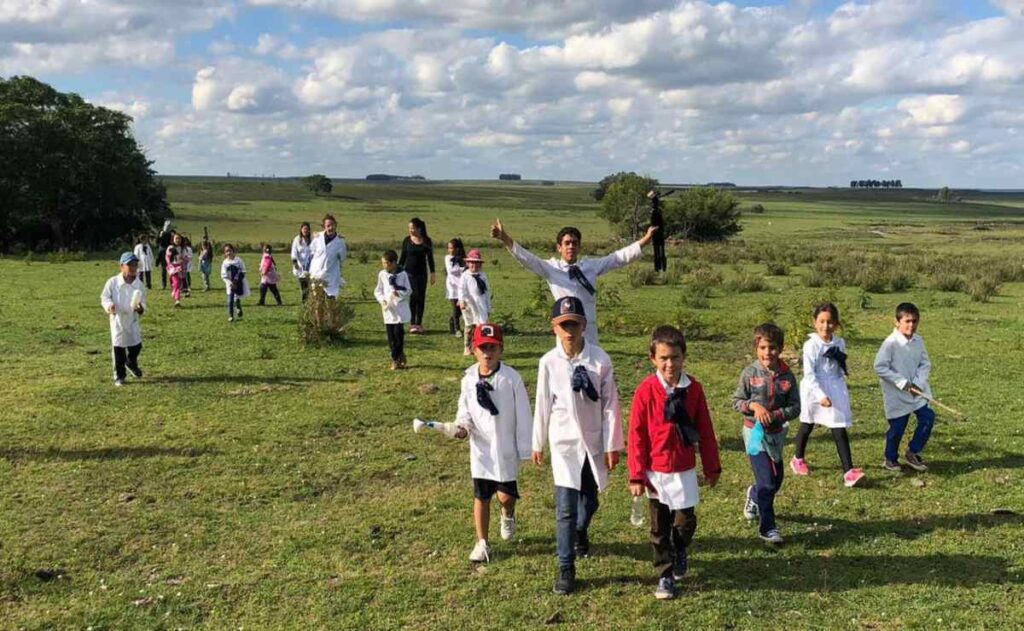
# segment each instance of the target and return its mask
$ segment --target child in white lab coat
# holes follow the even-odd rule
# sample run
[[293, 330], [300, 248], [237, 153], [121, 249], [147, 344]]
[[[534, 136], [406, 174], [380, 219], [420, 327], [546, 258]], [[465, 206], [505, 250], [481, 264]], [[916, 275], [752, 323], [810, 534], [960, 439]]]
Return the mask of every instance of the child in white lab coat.
[[465, 258], [466, 254], [462, 240], [458, 238], [453, 238], [447, 244], [447, 254], [444, 259], [446, 275], [446, 296], [452, 305], [452, 315], [449, 320], [449, 332], [456, 336], [460, 336], [462, 313], [459, 303], [459, 288], [461, 276], [466, 270]]
[[515, 370], [501, 362], [503, 351], [503, 335], [499, 325], [481, 322], [475, 329], [472, 343], [476, 364], [467, 369], [461, 383], [461, 391], [456, 419], [457, 438], [470, 437], [471, 457], [471, 471], [474, 487], [474, 519], [477, 541], [470, 555], [472, 562], [489, 561], [491, 550], [489, 542], [490, 502], [495, 493], [501, 506], [501, 538], [506, 541], [513, 539], [516, 529], [515, 507], [519, 494], [517, 484], [519, 460], [530, 460], [533, 422], [528, 395], [523, 380]]
[[482, 270], [483, 260], [479, 249], [471, 249], [465, 261], [469, 269], [460, 276], [458, 295], [465, 324], [464, 334], [465, 338], [464, 355], [468, 356], [472, 354], [471, 345], [473, 334], [473, 326], [489, 321], [492, 304], [492, 292], [486, 275]]
[[588, 324], [583, 303], [573, 295], [556, 300], [552, 314], [552, 325], [557, 338], [556, 346], [541, 358], [538, 371], [533, 440], [533, 461], [538, 465], [543, 464], [543, 452], [549, 445], [556, 496], [556, 530], [559, 573], [554, 588], [555, 594], [569, 594], [575, 589], [575, 558], [589, 556], [589, 525], [598, 507], [598, 492], [607, 489], [609, 472], [617, 466], [624, 443], [617, 389], [610, 357], [605, 351], [585, 339], [585, 330]]
[[378, 275], [378, 280], [374, 293], [376, 299], [381, 306], [391, 355], [391, 370], [406, 368], [407, 362], [404, 350], [404, 324], [411, 320], [411, 311], [409, 302], [411, 287], [407, 273], [398, 267], [398, 254], [390, 249], [384, 252], [381, 261], [382, 269]]
[[119, 259], [120, 273], [108, 279], [101, 293], [101, 306], [109, 316], [112, 345], [112, 354], [114, 366], [114, 384], [119, 387], [124, 385], [127, 371], [137, 378], [142, 378], [142, 372], [138, 364], [138, 360], [142, 347], [142, 341], [139, 317], [146, 310], [146, 292], [142, 283], [137, 277], [139, 260], [133, 252], [124, 252]]
[[235, 310], [237, 309], [237, 318], [242, 320], [243, 314], [241, 299], [252, 295], [246, 275], [246, 267], [241, 258], [237, 256], [233, 245], [229, 243], [224, 245], [223, 250], [224, 257], [221, 267], [221, 277], [224, 281], [227, 295], [228, 322], [233, 322], [235, 318]]

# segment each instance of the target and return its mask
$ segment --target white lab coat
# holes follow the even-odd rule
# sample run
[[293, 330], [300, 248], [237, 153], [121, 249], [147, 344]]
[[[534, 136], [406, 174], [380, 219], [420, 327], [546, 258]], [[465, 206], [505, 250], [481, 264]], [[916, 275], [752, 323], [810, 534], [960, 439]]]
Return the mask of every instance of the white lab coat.
[[183, 246], [183, 258], [185, 261], [185, 273], [191, 273], [193, 270], [193, 249], [189, 246]]
[[[838, 362], [823, 356], [829, 348], [835, 347], [845, 353], [846, 347], [844, 338], [833, 336], [832, 342], [826, 342], [816, 333], [812, 333], [803, 346], [803, 375], [799, 387], [801, 399], [800, 421], [804, 423], [815, 423], [831, 428], [843, 428], [852, 426], [852, 412], [846, 379]], [[821, 406], [821, 400], [827, 396], [833, 405], [828, 409]]]
[[445, 283], [446, 291], [446, 297], [450, 300], [459, 298], [459, 284], [462, 274], [466, 271], [466, 267], [461, 267], [453, 264], [453, 257], [447, 254], [444, 259], [446, 272], [446, 279]]
[[396, 271], [396, 284], [406, 289], [395, 291], [390, 285], [389, 280], [390, 274], [385, 270], [381, 270], [378, 275], [378, 281], [374, 293], [375, 297], [382, 308], [383, 319], [385, 324], [393, 324], [406, 323], [411, 320], [411, 311], [409, 300], [411, 293], [411, 285], [407, 273], [403, 271]]
[[152, 272], [155, 264], [155, 255], [152, 248], [152, 245], [140, 243], [134, 247], [133, 252], [135, 256], [139, 259], [138, 268], [138, 272]]
[[533, 425], [533, 420], [528, 393], [520, 374], [503, 362], [498, 371], [491, 376], [490, 381], [494, 389], [490, 394], [499, 414], [494, 416], [476, 401], [476, 385], [479, 379], [479, 367], [475, 364], [466, 370], [461, 383], [461, 390], [456, 418], [456, 424], [469, 430], [471, 477], [502, 482], [516, 481], [518, 476], [519, 460], [530, 460]]
[[[605, 461], [605, 453], [624, 449], [624, 440], [617, 388], [610, 358], [605, 351], [587, 342], [579, 356], [570, 360], [559, 342], [556, 347], [542, 357], [539, 364], [534, 418], [533, 451], [543, 451], [549, 446], [551, 465], [555, 485], [579, 490], [581, 486], [581, 473], [583, 464], [589, 459], [599, 491], [608, 486], [608, 472]], [[571, 389], [571, 378], [575, 365], [585, 365], [591, 380], [599, 394], [598, 402], [591, 401], [582, 390], [578, 394]]]
[[296, 269], [293, 263], [292, 269], [293, 275], [297, 278], [305, 278], [309, 276], [309, 272], [312, 259], [311, 241], [308, 243], [302, 240], [301, 235], [296, 235], [291, 246], [290, 257], [293, 262], [297, 262], [300, 269]]
[[224, 259], [222, 263], [220, 275], [225, 283], [226, 293], [231, 294], [231, 286], [230, 275], [227, 269], [232, 265], [236, 265], [245, 275], [243, 278], [243, 289], [242, 294], [235, 296], [240, 299], [251, 296], [251, 291], [245, 265], [241, 258], [237, 256], [232, 259]]
[[569, 264], [559, 257], [543, 260], [515, 242], [509, 252], [525, 267], [545, 279], [555, 300], [568, 296], [574, 296], [580, 299], [583, 305], [587, 319], [587, 325], [584, 336], [588, 344], [596, 345], [598, 341], [597, 304], [598, 278], [602, 275], [625, 266], [641, 258], [642, 250], [638, 241], [605, 256], [598, 258], [579, 259], [576, 264], [585, 277], [595, 289], [595, 294], [591, 294], [576, 280], [569, 277]]
[[139, 314], [132, 309], [131, 304], [132, 297], [135, 291], [140, 291], [142, 296], [141, 304], [144, 310], [147, 308], [145, 287], [141, 281], [137, 278], [130, 284], [126, 282], [120, 273], [108, 279], [101, 293], [101, 306], [106, 312], [111, 306], [115, 307], [115, 313], [109, 316], [112, 346], [119, 347], [131, 347], [142, 343]]
[[466, 304], [462, 312], [466, 326], [488, 323], [492, 306], [491, 302], [492, 292], [492, 286], [485, 273], [481, 271], [479, 275], [484, 281], [487, 287], [486, 293], [481, 293], [473, 274], [467, 270], [461, 276], [459, 282], [458, 299]]
[[927, 405], [927, 400], [902, 390], [909, 383], [913, 383], [920, 387], [931, 398], [932, 393], [929, 383], [931, 364], [922, 338], [916, 334], [909, 340], [895, 329], [883, 342], [874, 360], [874, 368], [880, 379], [882, 390], [886, 419], [892, 419], [907, 415]]
[[323, 231], [314, 235], [310, 246], [312, 255], [309, 272], [311, 279], [323, 281], [327, 296], [336, 298], [346, 283], [342, 276], [342, 266], [348, 255], [346, 240], [339, 234], [327, 244]]

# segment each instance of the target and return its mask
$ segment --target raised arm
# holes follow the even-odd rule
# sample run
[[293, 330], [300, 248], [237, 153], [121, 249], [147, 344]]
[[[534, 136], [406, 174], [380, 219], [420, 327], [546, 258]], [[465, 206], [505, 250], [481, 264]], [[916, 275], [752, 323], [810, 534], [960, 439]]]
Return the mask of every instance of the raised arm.
[[515, 242], [504, 228], [499, 218], [497, 219], [491, 230], [492, 236], [498, 239], [503, 243], [510, 253], [521, 265], [545, 279], [549, 281], [554, 270], [553, 266], [538, 257], [531, 252]]

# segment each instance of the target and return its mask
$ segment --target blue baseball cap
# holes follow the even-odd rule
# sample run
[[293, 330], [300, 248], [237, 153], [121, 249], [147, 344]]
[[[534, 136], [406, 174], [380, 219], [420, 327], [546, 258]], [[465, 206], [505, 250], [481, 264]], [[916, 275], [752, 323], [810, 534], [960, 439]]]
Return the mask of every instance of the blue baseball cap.
[[586, 322], [586, 316], [583, 304], [581, 300], [574, 296], [566, 296], [557, 300], [554, 304], [552, 311], [552, 323], [556, 324], [566, 320], [574, 320], [582, 322]]
[[120, 255], [119, 264], [124, 265], [133, 263], [137, 263], [139, 260], [134, 254], [133, 252], [125, 252]]

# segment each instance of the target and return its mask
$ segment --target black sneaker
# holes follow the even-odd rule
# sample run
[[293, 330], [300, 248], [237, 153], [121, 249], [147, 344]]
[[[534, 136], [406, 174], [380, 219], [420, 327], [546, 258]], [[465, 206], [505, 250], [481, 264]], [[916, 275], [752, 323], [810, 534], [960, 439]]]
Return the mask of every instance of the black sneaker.
[[143, 374], [140, 368], [136, 365], [127, 365], [126, 368], [128, 372], [136, 378], [142, 378]]
[[575, 568], [571, 566], [560, 568], [558, 577], [555, 582], [553, 590], [555, 594], [562, 595], [567, 595], [575, 591], [576, 585], [575, 572]]
[[676, 581], [682, 580], [688, 572], [688, 553], [686, 548], [684, 548], [675, 557], [672, 570], [672, 578]]
[[575, 553], [577, 558], [585, 558], [589, 557], [590, 546], [589, 543], [589, 539], [587, 531], [576, 530]]

